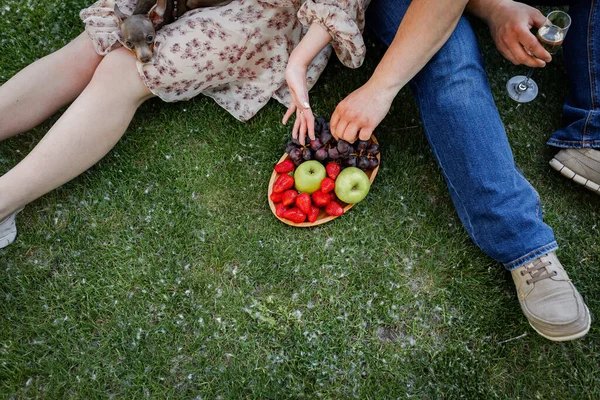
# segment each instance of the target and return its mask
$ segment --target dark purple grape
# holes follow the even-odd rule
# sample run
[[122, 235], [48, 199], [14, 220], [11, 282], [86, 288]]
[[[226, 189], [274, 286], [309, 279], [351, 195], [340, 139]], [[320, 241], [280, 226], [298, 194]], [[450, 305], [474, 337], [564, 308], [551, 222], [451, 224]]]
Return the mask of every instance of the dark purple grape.
[[327, 121], [322, 117], [316, 117], [314, 127], [315, 135], [320, 135], [321, 132], [323, 128]]
[[367, 154], [374, 156], [380, 153], [380, 148], [379, 144], [373, 143], [371, 143], [367, 148]]
[[369, 169], [373, 169], [377, 167], [379, 164], [379, 160], [376, 158], [370, 158], [369, 161]]
[[323, 145], [326, 145], [331, 143], [334, 139], [329, 130], [324, 130], [321, 132], [320, 139]]
[[357, 161], [357, 157], [354, 155], [350, 155], [345, 161], [345, 165], [349, 167], [356, 167]]
[[340, 155], [346, 155], [350, 153], [351, 147], [350, 143], [347, 142], [347, 141], [340, 139], [337, 144], [337, 150], [339, 151]]
[[364, 171], [365, 171], [369, 168], [370, 164], [370, 163], [369, 159], [365, 156], [360, 156], [358, 159], [357, 164], [356, 166], [360, 169]]
[[368, 143], [367, 141], [359, 140], [355, 146], [356, 150], [360, 151], [358, 152], [364, 151], [367, 149]]
[[302, 158], [307, 161], [312, 159], [312, 153], [311, 149], [307, 147], [302, 152]]
[[311, 140], [310, 143], [310, 147], [314, 150], [316, 151], [317, 150], [324, 146], [319, 138], [314, 139], [316, 140]]
[[324, 147], [323, 147], [316, 151], [315, 155], [315, 159], [319, 161], [324, 161], [328, 156], [328, 150]]
[[339, 159], [347, 159], [350, 155], [351, 154], [349, 150], [348, 153], [342, 154], [343, 153], [339, 153]]
[[328, 149], [328, 154], [331, 159], [335, 160], [339, 158], [339, 153], [336, 147], [332, 147]]
[[289, 141], [286, 146], [286, 148], [285, 152], [289, 154], [292, 150], [298, 147], [297, 144], [292, 141]]
[[302, 157], [302, 151], [298, 148], [294, 148], [289, 154], [290, 158], [294, 163], [297, 166], [304, 161]]

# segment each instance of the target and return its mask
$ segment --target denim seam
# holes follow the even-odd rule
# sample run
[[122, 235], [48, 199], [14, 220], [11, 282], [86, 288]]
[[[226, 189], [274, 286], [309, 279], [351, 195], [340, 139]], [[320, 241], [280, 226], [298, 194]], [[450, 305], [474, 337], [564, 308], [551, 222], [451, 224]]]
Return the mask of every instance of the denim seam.
[[582, 148], [586, 147], [595, 148], [600, 148], [600, 140], [582, 141], [573, 141], [565, 140], [549, 139], [547, 142], [548, 145], [557, 147], [562, 148]]
[[543, 255], [556, 250], [558, 247], [556, 240], [550, 243], [530, 252], [527, 254], [511, 262], [503, 265], [507, 270], [511, 271], [520, 267], [530, 262], [531, 261], [536, 259]]
[[584, 124], [582, 141], [587, 142], [587, 138], [589, 129], [589, 121], [593, 113], [593, 110], [597, 108], [597, 104], [595, 82], [594, 74], [593, 55], [593, 37], [591, 32], [593, 25], [593, 19], [595, 11], [594, 4], [596, 0], [591, 0], [590, 12], [588, 18], [587, 40], [588, 62], [588, 67], [590, 83], [590, 93], [591, 97], [592, 109], [589, 113]]

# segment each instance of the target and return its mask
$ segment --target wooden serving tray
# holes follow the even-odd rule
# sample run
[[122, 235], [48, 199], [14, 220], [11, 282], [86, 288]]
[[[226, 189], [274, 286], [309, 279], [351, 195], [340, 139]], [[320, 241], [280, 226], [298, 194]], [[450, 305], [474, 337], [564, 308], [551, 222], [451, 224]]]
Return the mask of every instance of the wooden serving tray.
[[[312, 227], [326, 223], [338, 217], [326, 214], [325, 209], [321, 208], [320, 212], [315, 222], [310, 222], [306, 221], [301, 223], [294, 223], [294, 222], [276, 215], [276, 208], [275, 204], [270, 197], [273, 191], [273, 187], [274, 183], [280, 174], [274, 171], [273, 172], [268, 185], [268, 191], [267, 195], [269, 206], [274, 216], [282, 222], [288, 225], [296, 227]], [[378, 172], [381, 161], [381, 152], [376, 157], [380, 163], [375, 169], [364, 171], [369, 178], [371, 183], [372, 184]], [[347, 204], [338, 199], [338, 203], [343, 207], [345, 213], [355, 205], [353, 204]], [[285, 153], [284, 154], [277, 163], [277, 164], [289, 158], [289, 154]], [[369, 140], [369, 143], [378, 143], [378, 142], [373, 134]]]

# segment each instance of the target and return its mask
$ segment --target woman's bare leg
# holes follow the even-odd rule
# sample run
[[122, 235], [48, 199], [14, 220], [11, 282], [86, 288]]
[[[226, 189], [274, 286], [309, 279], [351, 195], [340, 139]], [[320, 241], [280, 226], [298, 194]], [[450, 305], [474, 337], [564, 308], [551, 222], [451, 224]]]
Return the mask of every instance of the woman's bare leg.
[[146, 100], [154, 96], [143, 83], [137, 71], [135, 57], [130, 51], [121, 48], [110, 52], [98, 66], [89, 84], [81, 94], [71, 105], [40, 142], [19, 164], [0, 178], [0, 221], [19, 208], [79, 175], [103, 157], [114, 146], [124, 133], [138, 107]]
[[89, 82], [93, 75], [94, 71], [102, 59], [95, 51], [87, 34], [83, 33], [61, 49], [33, 63], [25, 68], [0, 87], [0, 141], [19, 133], [29, 130], [45, 120], [61, 108], [72, 101], [79, 95]]

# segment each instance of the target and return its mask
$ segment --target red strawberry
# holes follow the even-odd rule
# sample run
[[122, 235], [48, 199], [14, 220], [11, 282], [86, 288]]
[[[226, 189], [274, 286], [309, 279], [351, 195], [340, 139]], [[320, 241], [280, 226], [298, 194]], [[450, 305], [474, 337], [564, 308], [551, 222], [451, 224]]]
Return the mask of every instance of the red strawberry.
[[340, 204], [339, 204], [335, 201], [330, 201], [325, 210], [328, 215], [335, 216], [340, 216], [344, 214], [344, 211]]
[[337, 199], [336, 195], [334, 191], [333, 191], [329, 193], [330, 195], [330, 197], [332, 201], [336, 201]]
[[335, 180], [339, 174], [341, 170], [341, 169], [340, 165], [334, 162], [330, 162], [326, 167], [327, 176], [332, 179]]
[[296, 223], [301, 223], [305, 221], [306, 219], [306, 214], [302, 212], [299, 208], [295, 207], [294, 207], [284, 212], [283, 217]]
[[333, 191], [335, 187], [335, 183], [333, 179], [326, 177], [321, 182], [321, 183], [320, 187], [322, 192], [327, 193]]
[[327, 205], [331, 200], [331, 198], [329, 194], [325, 193], [324, 194], [322, 190], [316, 190], [312, 195], [312, 199], [314, 204], [318, 207], [322, 207], [327, 206]]
[[292, 188], [294, 185], [294, 179], [291, 175], [283, 174], [278, 177], [273, 186], [273, 192], [277, 193], [281, 193], [288, 189]]
[[307, 193], [302, 193], [296, 197], [296, 205], [300, 210], [306, 214], [309, 214], [311, 210], [312, 204], [310, 195]]
[[280, 203], [276, 205], [276, 215], [281, 218], [285, 218], [284, 217], [285, 212], [288, 210], [288, 207], [287, 207], [281, 203]]
[[282, 197], [282, 202], [285, 206], [289, 206], [293, 204], [296, 200], [298, 193], [295, 189], [290, 189], [283, 192]]
[[282, 174], [284, 174], [292, 171], [295, 169], [295, 165], [291, 159], [287, 159], [277, 164], [274, 168], [275, 172]]
[[315, 222], [320, 212], [320, 210], [319, 208], [315, 206], [311, 206], [311, 209], [309, 213], [308, 214], [308, 221], [312, 223]]
[[274, 203], [278, 203], [282, 201], [282, 193], [277, 193], [273, 192], [272, 194], [271, 192], [270, 198]]

